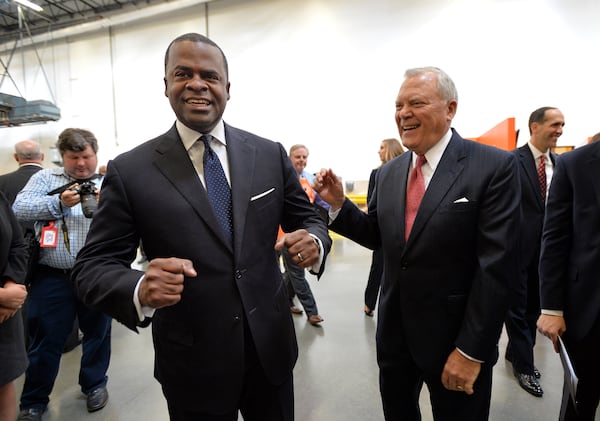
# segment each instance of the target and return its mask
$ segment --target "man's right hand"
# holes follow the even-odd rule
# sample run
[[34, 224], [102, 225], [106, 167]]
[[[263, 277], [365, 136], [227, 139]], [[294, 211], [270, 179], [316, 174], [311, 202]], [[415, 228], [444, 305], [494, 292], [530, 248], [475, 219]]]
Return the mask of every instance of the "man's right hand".
[[139, 294], [140, 305], [157, 309], [177, 304], [181, 299], [181, 295], [183, 291], [184, 277], [195, 277], [197, 274], [190, 260], [177, 258], [158, 258], [150, 261], [145, 275], [140, 285]]
[[566, 330], [566, 325], [564, 317], [560, 316], [545, 314], [541, 314], [537, 322], [537, 327], [539, 332], [550, 339], [554, 346], [555, 352], [559, 353], [558, 336], [562, 336], [562, 335]]
[[335, 211], [341, 208], [345, 200], [345, 197], [342, 183], [340, 180], [331, 169], [323, 169], [318, 173], [317, 173], [313, 183], [313, 187], [318, 193], [321, 198], [331, 206], [331, 211]]

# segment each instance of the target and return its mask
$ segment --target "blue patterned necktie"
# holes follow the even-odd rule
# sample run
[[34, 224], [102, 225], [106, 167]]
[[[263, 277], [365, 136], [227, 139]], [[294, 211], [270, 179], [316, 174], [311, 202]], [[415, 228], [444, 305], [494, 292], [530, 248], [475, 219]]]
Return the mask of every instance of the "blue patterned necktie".
[[218, 221], [224, 233], [227, 240], [231, 245], [232, 239], [232, 207], [231, 190], [219, 159], [210, 145], [212, 139], [212, 135], [204, 135], [199, 139], [204, 143], [205, 149], [203, 157], [204, 176], [206, 187], [208, 197]]

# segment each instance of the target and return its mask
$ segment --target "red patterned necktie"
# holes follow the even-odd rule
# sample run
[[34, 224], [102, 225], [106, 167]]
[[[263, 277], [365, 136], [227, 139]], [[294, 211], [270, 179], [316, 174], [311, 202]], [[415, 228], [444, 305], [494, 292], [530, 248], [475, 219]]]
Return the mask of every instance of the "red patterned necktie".
[[410, 174], [407, 189], [406, 198], [405, 221], [405, 239], [408, 240], [416, 215], [425, 192], [425, 184], [422, 172], [422, 167], [425, 162], [426, 164], [426, 159], [424, 155], [418, 155], [415, 166]]
[[546, 180], [545, 159], [545, 155], [541, 155], [539, 164], [537, 170], [539, 183], [540, 185], [542, 201], [545, 202], [546, 196], [546, 191], [547, 187]]

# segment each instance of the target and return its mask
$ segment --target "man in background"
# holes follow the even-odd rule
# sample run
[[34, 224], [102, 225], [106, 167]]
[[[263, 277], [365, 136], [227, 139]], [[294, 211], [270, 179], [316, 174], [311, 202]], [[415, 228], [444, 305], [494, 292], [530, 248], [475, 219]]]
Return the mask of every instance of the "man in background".
[[[82, 195], [78, 189], [86, 181], [100, 185], [102, 181], [96, 176], [98, 141], [88, 130], [68, 128], [59, 135], [57, 146], [63, 160], [63, 167], [45, 169], [34, 174], [18, 195], [13, 205], [14, 213], [20, 221], [35, 222], [40, 235], [41, 248], [37, 267], [31, 283], [27, 304], [27, 326], [30, 343], [28, 350], [29, 365], [26, 372], [20, 403], [19, 421], [40, 421], [49, 401], [49, 397], [59, 370], [61, 355], [77, 316], [83, 336], [82, 354], [79, 381], [83, 393], [87, 396], [86, 405], [89, 412], [100, 410], [106, 405], [108, 398], [106, 386], [110, 354], [111, 318], [86, 306], [76, 297], [70, 277], [77, 254], [83, 245], [92, 219], [86, 217], [81, 205]], [[97, 190], [92, 200], [96, 200]]]
[[518, 170], [521, 187], [521, 225], [519, 231], [520, 236], [518, 257], [519, 273], [518, 281], [512, 292], [509, 310], [505, 323], [508, 339], [505, 358], [512, 362], [513, 372], [520, 386], [529, 393], [539, 398], [544, 394], [539, 382], [541, 374], [534, 365], [534, 349], [537, 330], [536, 323], [540, 313], [538, 268], [542, 229], [546, 203], [547, 191], [551, 182], [556, 155], [550, 151], [557, 143], [558, 138], [562, 135], [565, 122], [563, 113], [555, 107], [542, 107], [531, 113], [528, 124], [530, 135], [529, 142], [513, 152], [519, 162]]
[[[284, 278], [289, 295], [291, 312], [295, 314], [301, 314], [302, 310], [295, 306], [293, 300], [294, 295], [297, 296], [306, 314], [308, 322], [314, 326], [319, 326], [323, 319], [319, 313], [316, 302], [308, 281], [306, 278], [304, 268], [296, 265], [286, 248], [284, 247], [281, 252], [285, 270], [284, 274]], [[313, 189], [312, 184], [315, 176], [307, 171], [306, 168], [309, 152], [307, 146], [300, 144], [296, 144], [291, 147], [289, 151], [289, 157], [299, 178], [299, 180], [309, 199], [314, 205], [324, 210], [328, 209], [329, 205], [323, 201]]]
[[366, 214], [345, 197], [341, 180], [330, 170], [322, 170], [315, 181], [315, 188], [330, 205], [331, 229], [371, 249], [381, 247], [385, 262], [376, 339], [384, 415], [387, 421], [416, 421], [421, 419], [419, 397], [424, 382], [428, 388], [435, 420], [483, 421], [489, 418], [493, 367], [498, 357], [498, 342], [508, 306], [510, 286], [516, 276], [515, 265], [516, 234], [518, 229], [520, 192], [516, 161], [510, 153], [462, 138], [451, 126], [458, 104], [458, 95], [454, 83], [446, 73], [434, 66], [407, 70], [396, 100], [396, 122], [403, 145], [409, 150], [384, 166], [377, 173], [374, 191]]
[[559, 336], [563, 340], [572, 361], [575, 373], [579, 379], [576, 395], [577, 406], [569, 396], [569, 388], [565, 379], [560, 417], [560, 421], [594, 421], [600, 398], [600, 245], [600, 142], [595, 142], [562, 155], [557, 159], [553, 179], [548, 198], [542, 240], [540, 263], [540, 281], [541, 313], [537, 325], [540, 332], [552, 340], [555, 350], [559, 352]]
[[15, 144], [15, 149], [14, 158], [17, 162], [19, 166], [17, 170], [0, 176], [0, 191], [2, 191], [10, 203], [12, 204], [20, 190], [25, 186], [31, 176], [43, 168], [42, 163], [44, 159], [44, 155], [41, 150], [41, 145], [37, 142], [30, 140], [24, 140]]

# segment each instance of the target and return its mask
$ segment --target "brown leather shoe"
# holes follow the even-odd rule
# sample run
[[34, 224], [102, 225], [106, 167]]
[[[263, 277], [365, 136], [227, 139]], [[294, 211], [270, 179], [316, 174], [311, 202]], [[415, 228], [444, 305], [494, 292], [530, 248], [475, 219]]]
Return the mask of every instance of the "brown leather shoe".
[[291, 313], [294, 314], [302, 314], [303, 312], [303, 310], [293, 305], [290, 308]]
[[308, 321], [311, 325], [316, 326], [320, 326], [320, 323], [324, 320], [321, 316], [317, 314], [318, 315], [313, 315], [308, 317]]

